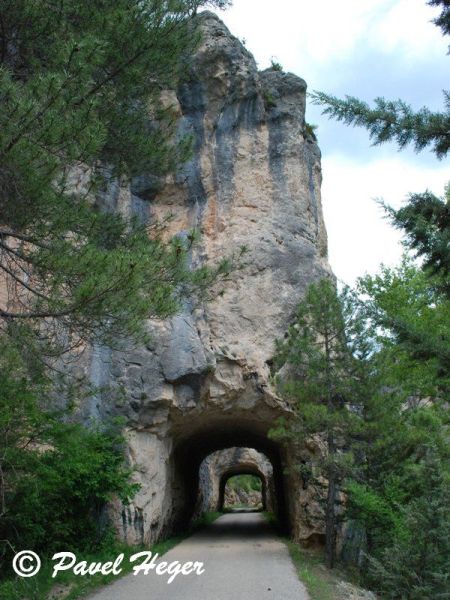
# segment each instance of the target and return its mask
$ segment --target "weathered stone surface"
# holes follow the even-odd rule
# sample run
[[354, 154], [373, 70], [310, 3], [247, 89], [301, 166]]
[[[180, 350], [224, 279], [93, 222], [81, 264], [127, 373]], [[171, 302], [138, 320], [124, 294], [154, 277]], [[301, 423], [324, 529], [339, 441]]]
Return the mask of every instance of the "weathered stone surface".
[[191, 315], [186, 315], [181, 314], [176, 316], [171, 320], [170, 327], [170, 332], [168, 337], [167, 344], [160, 357], [162, 371], [165, 378], [168, 382], [175, 382], [191, 375], [200, 375], [206, 371], [208, 367], [208, 359], [194, 321]]
[[145, 173], [134, 179], [128, 188], [112, 182], [102, 201], [110, 209], [146, 220], [161, 219], [173, 213], [166, 235], [183, 235], [194, 227], [201, 232], [201, 241], [192, 255], [192, 265], [213, 264], [245, 245], [248, 249], [243, 270], [235, 271], [213, 300], [204, 306], [186, 305], [181, 314], [165, 322], [148, 322], [151, 344], [123, 351], [96, 348], [85, 356], [91, 361], [86, 371], [103, 389], [81, 409], [85, 417], [119, 414], [126, 416], [130, 463], [137, 468], [136, 478], [142, 486], [130, 508], [116, 507], [122, 535], [127, 541], [153, 541], [194, 511], [200, 465], [209, 453], [238, 446], [264, 452], [271, 461], [278, 505], [284, 504], [296, 538], [307, 539], [324, 531], [321, 515], [312, 490], [297, 476], [283, 474], [283, 468], [294, 464], [292, 452], [266, 436], [278, 417], [292, 415], [287, 405], [274, 395], [269, 372], [276, 340], [283, 335], [292, 318], [296, 305], [309, 283], [330, 274], [320, 195], [321, 173], [319, 149], [304, 127], [306, 82], [296, 76], [271, 69], [259, 73], [253, 57], [214, 14], [205, 12], [196, 18], [203, 36], [200, 48], [186, 68], [186, 77], [177, 92], [163, 92], [162, 103], [172, 106], [179, 119], [179, 135], [190, 134], [195, 142], [192, 159], [180, 168], [177, 174], [162, 182]]

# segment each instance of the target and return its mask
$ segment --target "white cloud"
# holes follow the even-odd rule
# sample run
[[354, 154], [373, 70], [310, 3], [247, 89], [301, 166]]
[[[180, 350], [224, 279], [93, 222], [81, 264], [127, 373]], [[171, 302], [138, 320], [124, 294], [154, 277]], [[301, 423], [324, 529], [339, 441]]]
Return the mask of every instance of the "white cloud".
[[387, 13], [377, 19], [370, 33], [371, 44], [375, 50], [387, 54], [399, 53], [405, 61], [417, 60], [421, 61], [425, 56], [428, 60], [431, 56], [443, 57], [447, 50], [447, 42], [436, 27], [431, 21], [439, 11], [433, 10], [425, 4], [424, 0], [397, 0]]
[[402, 254], [401, 235], [383, 217], [383, 211], [374, 200], [380, 198], [397, 209], [411, 192], [422, 192], [428, 189], [441, 197], [450, 174], [447, 167], [417, 169], [399, 156], [389, 159], [375, 160], [365, 165], [355, 166], [354, 162], [337, 155], [324, 158], [322, 166], [324, 175], [322, 189], [322, 196], [325, 220], [328, 232], [330, 262], [337, 277], [347, 283], [352, 283], [358, 276], [367, 272], [374, 273], [381, 263], [392, 265], [396, 263]]
[[233, 7], [221, 15], [233, 33], [247, 42], [247, 47], [254, 53], [262, 68], [269, 66], [271, 56], [275, 55], [285, 68], [296, 72], [309, 63], [319, 65], [324, 61], [343, 62], [361, 43], [382, 53], [389, 53], [401, 50], [406, 57], [418, 57], [432, 53], [441, 55], [446, 53], [446, 43], [430, 20], [439, 12], [426, 5], [424, 0], [343, 0], [324, 3], [316, 0], [277, 0], [275, 5], [272, 0], [234, 0]]

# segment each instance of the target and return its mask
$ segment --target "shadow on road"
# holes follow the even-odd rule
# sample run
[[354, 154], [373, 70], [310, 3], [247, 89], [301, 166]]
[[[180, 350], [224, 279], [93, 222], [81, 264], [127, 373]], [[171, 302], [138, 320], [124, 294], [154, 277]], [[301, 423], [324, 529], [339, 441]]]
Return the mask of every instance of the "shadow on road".
[[239, 540], [246, 539], [259, 540], [263, 541], [277, 533], [273, 524], [269, 523], [260, 511], [240, 510], [232, 513], [227, 513], [215, 521], [206, 528], [197, 533], [196, 537], [203, 542], [227, 538], [227, 542], [233, 539]]

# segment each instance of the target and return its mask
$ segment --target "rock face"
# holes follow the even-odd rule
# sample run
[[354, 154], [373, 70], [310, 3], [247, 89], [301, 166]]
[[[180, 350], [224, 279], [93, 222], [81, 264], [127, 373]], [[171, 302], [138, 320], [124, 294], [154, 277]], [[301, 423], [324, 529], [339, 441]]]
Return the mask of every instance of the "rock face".
[[168, 234], [184, 235], [194, 227], [201, 232], [201, 242], [192, 256], [193, 265], [216, 262], [245, 245], [248, 249], [244, 268], [233, 273], [223, 292], [203, 307], [186, 302], [181, 314], [165, 322], [148, 322], [152, 343], [125, 351], [95, 348], [90, 352], [88, 372], [94, 383], [108, 388], [79, 408], [86, 418], [123, 414], [127, 420], [128, 456], [141, 487], [131, 507], [116, 507], [121, 536], [129, 542], [151, 542], [191, 516], [197, 503], [200, 464], [212, 452], [235, 447], [252, 448], [265, 454], [273, 469], [274, 502], [296, 536], [304, 538], [321, 533], [320, 521], [309, 521], [301, 498], [308, 497], [307, 485], [298, 478], [282, 474], [294, 458], [291, 450], [266, 437], [278, 417], [291, 415], [289, 408], [274, 394], [269, 377], [276, 339], [282, 336], [308, 283], [330, 274], [320, 195], [321, 176], [320, 151], [304, 125], [306, 83], [296, 76], [271, 69], [259, 73], [253, 57], [214, 14], [205, 11], [196, 18], [203, 35], [198, 52], [186, 68], [186, 79], [176, 92], [163, 93], [163, 101], [178, 114], [179, 135], [191, 134], [194, 142], [194, 156], [175, 175], [158, 188], [150, 175], [135, 178], [127, 189], [113, 184], [104, 199], [109, 208], [147, 220], [173, 215]]
[[223, 506], [225, 510], [229, 509], [230, 510], [249, 509], [259, 511], [263, 510], [263, 505], [262, 496], [260, 491], [252, 490], [247, 491], [247, 490], [240, 488], [234, 489], [228, 484], [225, 489], [224, 500], [224, 504]]

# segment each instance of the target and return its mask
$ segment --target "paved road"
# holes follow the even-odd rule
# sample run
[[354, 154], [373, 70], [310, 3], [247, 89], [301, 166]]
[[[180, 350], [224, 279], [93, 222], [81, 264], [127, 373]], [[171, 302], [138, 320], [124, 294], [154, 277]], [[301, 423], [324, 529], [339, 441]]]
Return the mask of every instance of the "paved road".
[[298, 579], [286, 547], [279, 539], [260, 513], [236, 513], [222, 516], [213, 523], [182, 542], [158, 560], [167, 562], [178, 561], [182, 563], [199, 561], [204, 563], [204, 573], [200, 575], [192, 573], [188, 575], [179, 574], [171, 583], [167, 585], [168, 574], [157, 576], [154, 569], [147, 574], [127, 575], [89, 597], [92, 600], [307, 600], [308, 596], [303, 585]]

